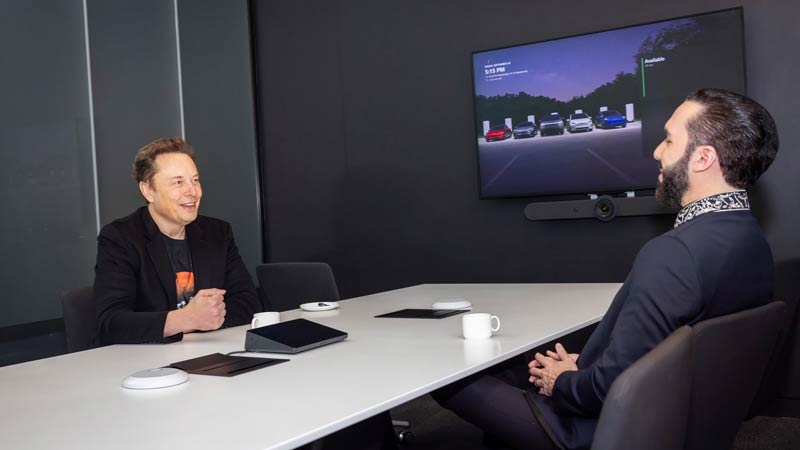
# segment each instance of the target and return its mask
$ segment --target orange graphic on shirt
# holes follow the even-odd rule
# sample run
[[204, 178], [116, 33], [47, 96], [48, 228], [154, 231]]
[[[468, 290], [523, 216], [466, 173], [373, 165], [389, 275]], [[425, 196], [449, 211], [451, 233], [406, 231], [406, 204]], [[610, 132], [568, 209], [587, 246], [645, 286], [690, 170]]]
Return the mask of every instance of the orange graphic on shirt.
[[194, 293], [194, 276], [193, 272], [176, 272], [176, 287], [177, 297], [179, 300], [188, 300]]

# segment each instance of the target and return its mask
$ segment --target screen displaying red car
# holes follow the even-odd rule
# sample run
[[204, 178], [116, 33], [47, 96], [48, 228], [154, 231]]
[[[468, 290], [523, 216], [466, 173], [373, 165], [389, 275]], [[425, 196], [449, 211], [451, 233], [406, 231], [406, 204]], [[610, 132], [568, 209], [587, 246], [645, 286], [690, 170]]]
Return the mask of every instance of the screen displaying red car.
[[[659, 168], [651, 153], [664, 137], [663, 125], [688, 94], [700, 88], [714, 87], [742, 93], [745, 87], [743, 9], [739, 7], [730, 9], [539, 42], [476, 52], [472, 54], [474, 113], [474, 141], [478, 159], [480, 198], [499, 198], [568, 195], [574, 197], [651, 190], [656, 186]], [[523, 133], [522, 123], [529, 124], [530, 134]], [[539, 134], [539, 139], [518, 139]]]
[[504, 140], [511, 137], [512, 133], [511, 129], [505, 125], [497, 125], [491, 127], [485, 135], [485, 139], [487, 142], [500, 140]]

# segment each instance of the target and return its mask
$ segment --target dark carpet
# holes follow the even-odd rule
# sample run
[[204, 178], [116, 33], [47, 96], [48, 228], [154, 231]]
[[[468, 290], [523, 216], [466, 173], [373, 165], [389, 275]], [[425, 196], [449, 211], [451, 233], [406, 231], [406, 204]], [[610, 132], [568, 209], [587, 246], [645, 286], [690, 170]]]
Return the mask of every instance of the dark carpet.
[[[483, 434], [479, 429], [450, 412], [440, 407], [430, 396], [427, 395], [395, 408], [391, 412], [393, 419], [410, 421], [414, 440], [407, 444], [401, 445], [401, 449], [416, 450], [436, 449], [441, 450], [497, 450], [483, 445]], [[800, 449], [800, 419], [781, 417], [756, 417], [743, 424], [732, 449], [737, 450], [796, 450]]]

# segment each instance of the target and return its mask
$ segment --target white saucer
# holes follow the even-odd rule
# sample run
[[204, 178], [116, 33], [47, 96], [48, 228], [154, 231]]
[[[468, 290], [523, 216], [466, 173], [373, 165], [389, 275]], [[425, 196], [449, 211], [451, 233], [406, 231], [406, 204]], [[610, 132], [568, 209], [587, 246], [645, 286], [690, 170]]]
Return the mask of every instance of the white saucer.
[[124, 379], [121, 384], [124, 388], [138, 390], [151, 389], [155, 389], [173, 386], [185, 383], [189, 380], [188, 374], [182, 370], [169, 367], [157, 368], [140, 371], [132, 374]]
[[432, 309], [437, 310], [471, 310], [472, 306], [471, 302], [461, 299], [452, 299], [452, 300], [436, 302], [432, 304]]
[[335, 309], [339, 307], [338, 302], [333, 302], [324, 301], [320, 302], [312, 302], [301, 304], [300, 308], [305, 311], [315, 312], [320, 311], [326, 311]]

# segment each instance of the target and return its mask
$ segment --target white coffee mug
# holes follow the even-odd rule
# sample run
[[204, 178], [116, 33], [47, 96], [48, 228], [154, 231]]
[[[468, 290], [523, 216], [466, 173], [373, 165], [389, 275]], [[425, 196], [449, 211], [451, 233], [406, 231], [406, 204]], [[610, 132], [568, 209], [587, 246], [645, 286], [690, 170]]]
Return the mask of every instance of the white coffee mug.
[[[483, 339], [490, 338], [494, 332], [500, 331], [500, 319], [496, 316], [485, 313], [471, 313], [462, 316], [462, 325], [463, 335], [465, 339]], [[496, 326], [492, 326], [492, 321], [496, 319]]]
[[257, 328], [278, 323], [280, 322], [280, 312], [262, 312], [255, 314], [251, 322], [251, 328]]

